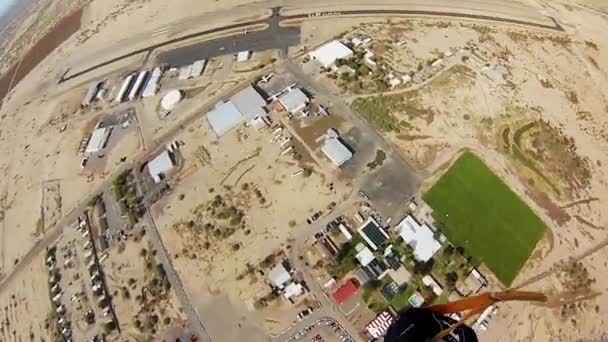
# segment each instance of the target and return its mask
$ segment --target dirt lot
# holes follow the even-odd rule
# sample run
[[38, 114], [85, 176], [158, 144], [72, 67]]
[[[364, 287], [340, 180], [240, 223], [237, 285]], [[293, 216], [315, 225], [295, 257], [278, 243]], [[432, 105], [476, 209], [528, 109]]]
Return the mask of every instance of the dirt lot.
[[[463, 148], [473, 150], [541, 215], [550, 228], [515, 284], [531, 279], [531, 287], [553, 292], [569, 288], [568, 271], [548, 273], [539, 281], [533, 276], [556, 265], [566, 265], [568, 256], [583, 254], [582, 267], [588, 270], [589, 287], [576, 284], [575, 288], [590, 296], [604, 287], [598, 277], [606, 266], [602, 259], [603, 250], [588, 256], [606, 244], [603, 223], [607, 219], [600, 209], [608, 197], [603, 167], [608, 161], [599, 146], [606, 144], [606, 114], [608, 102], [597, 85], [606, 85], [606, 40], [593, 34], [582, 38], [571, 35], [557, 35], [503, 28], [491, 28], [478, 25], [412, 20], [390, 24], [364, 25], [364, 33], [374, 38], [374, 46], [392, 51], [385, 57], [398, 73], [418, 72], [418, 60], [425, 69], [435, 58], [443, 58], [442, 68], [438, 68], [424, 81], [397, 87], [382, 97], [375, 95], [349, 95], [354, 107], [374, 124], [428, 177], [423, 188], [427, 188]], [[594, 337], [601, 329], [604, 320], [593, 313], [607, 303], [608, 297], [603, 294], [583, 304], [553, 308], [554, 315], [546, 315], [546, 310], [528, 307], [525, 315], [518, 309], [499, 314], [503, 319], [493, 319], [485, 336], [490, 339], [518, 340], [525, 337], [543, 341], [553, 335], [563, 338]], [[527, 326], [536, 321], [530, 329], [513, 329], [514, 326]], [[452, 57], [445, 56], [446, 51], [452, 51]], [[585, 69], [572, 68], [581, 64]]]
[[154, 252], [147, 244], [146, 239], [138, 239], [120, 243], [120, 245], [109, 250], [108, 257], [103, 264], [107, 273], [109, 291], [113, 292], [113, 301], [122, 331], [121, 340], [125, 341], [153, 336], [157, 336], [174, 327], [180, 327], [186, 318], [181, 312], [175, 293], [167, 288], [154, 260]]
[[0, 340], [5, 341], [44, 340], [50, 341], [53, 335], [50, 329], [53, 327], [49, 324], [55, 321], [51, 317], [52, 308], [49, 296], [48, 277], [47, 269], [44, 263], [43, 253], [25, 270], [22, 278], [12, 284], [0, 293], [0, 301], [1, 305], [0, 312]]
[[[162, 236], [187, 289], [198, 288], [195, 292], [226, 296], [238, 307], [245, 305], [244, 311], [254, 312], [254, 300], [268, 293], [268, 288], [260, 274], [244, 277], [238, 275], [248, 272], [248, 267], [256, 265], [269, 254], [289, 246], [294, 226], [301, 224], [317, 210], [327, 211], [328, 205], [338, 202], [351, 192], [349, 184], [324, 171], [328, 164], [319, 166], [306, 156], [301, 157], [313, 171], [309, 176], [291, 176], [303, 167], [289, 156], [280, 156], [281, 148], [278, 143], [271, 143], [271, 131], [257, 132], [250, 128], [239, 128], [216, 141], [206, 122], [193, 127], [179, 137], [187, 144], [181, 149], [186, 161], [183, 168], [177, 176], [172, 195], [156, 207], [156, 220]], [[334, 182], [333, 191], [328, 188], [329, 182]], [[305, 150], [297, 148], [304, 155]]]

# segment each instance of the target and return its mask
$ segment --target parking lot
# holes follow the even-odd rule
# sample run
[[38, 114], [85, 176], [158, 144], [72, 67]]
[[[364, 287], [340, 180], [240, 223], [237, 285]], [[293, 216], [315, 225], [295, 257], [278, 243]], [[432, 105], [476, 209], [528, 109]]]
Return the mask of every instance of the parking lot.
[[62, 240], [58, 245], [48, 250], [46, 262], [49, 269], [50, 296], [55, 310], [58, 330], [65, 340], [85, 341], [94, 339], [104, 333], [110, 333], [117, 325], [110, 298], [105, 282], [105, 276], [100, 268], [95, 247], [91, 235], [86, 215], [82, 215], [79, 220], [70, 226], [66, 232], [66, 239]]
[[303, 341], [326, 342], [352, 342], [354, 340], [342, 326], [335, 320], [329, 317], [324, 317], [317, 320], [313, 323], [299, 331], [285, 341], [288, 342]]

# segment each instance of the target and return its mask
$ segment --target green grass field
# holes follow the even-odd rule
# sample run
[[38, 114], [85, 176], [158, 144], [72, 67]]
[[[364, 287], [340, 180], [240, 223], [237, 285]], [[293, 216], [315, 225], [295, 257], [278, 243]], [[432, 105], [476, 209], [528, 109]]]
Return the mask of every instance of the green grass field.
[[424, 196], [425, 201], [433, 208], [436, 223], [452, 243], [465, 249], [466, 253], [486, 264], [504, 284], [509, 286], [525, 263], [545, 231], [546, 227], [540, 218], [497, 176], [474, 154], [468, 152], [463, 154], [449, 170]]

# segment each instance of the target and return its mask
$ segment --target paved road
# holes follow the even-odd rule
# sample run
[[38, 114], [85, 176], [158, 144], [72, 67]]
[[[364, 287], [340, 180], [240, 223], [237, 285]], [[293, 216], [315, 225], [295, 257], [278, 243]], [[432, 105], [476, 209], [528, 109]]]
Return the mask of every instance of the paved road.
[[[269, 28], [267, 30], [276, 36], [284, 33], [293, 38], [293, 29], [285, 28], [280, 25], [282, 21], [308, 19], [329, 16], [335, 17], [346, 16], [432, 16], [474, 20], [490, 21], [563, 32], [563, 28], [552, 18], [554, 25], [548, 25], [530, 21], [494, 16], [456, 12], [423, 10], [374, 9], [356, 10], [334, 11], [329, 12], [317, 11], [309, 13], [297, 14], [284, 16], [280, 14], [281, 7], [272, 8], [272, 15], [267, 18], [233, 24], [193, 33], [135, 50], [77, 72], [71, 73], [69, 68], [57, 83], [62, 83], [81, 76], [97, 69], [128, 58], [144, 53], [148, 55], [153, 51], [165, 46], [208, 35], [236, 29], [244, 29], [250, 26], [267, 24]], [[241, 45], [253, 48], [259, 47], [269, 48], [264, 44], [258, 44], [254, 41], [250, 42], [243, 38]], [[259, 39], [258, 35], [264, 35], [264, 31], [257, 31], [252, 39]], [[286, 43], [294, 44], [293, 39], [282, 39]]]

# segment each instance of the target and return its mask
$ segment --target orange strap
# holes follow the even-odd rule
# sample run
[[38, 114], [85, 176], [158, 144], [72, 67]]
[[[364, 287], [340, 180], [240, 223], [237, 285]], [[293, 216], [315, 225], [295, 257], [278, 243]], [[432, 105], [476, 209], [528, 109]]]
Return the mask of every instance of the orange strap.
[[511, 301], [515, 300], [520, 301], [539, 301], [543, 302], [547, 301], [547, 297], [543, 294], [534, 292], [508, 290], [504, 292], [491, 292], [485, 293], [472, 297], [466, 298], [449, 303], [430, 306], [428, 308], [441, 314], [458, 313], [468, 310], [479, 312], [491, 305], [503, 301]]

